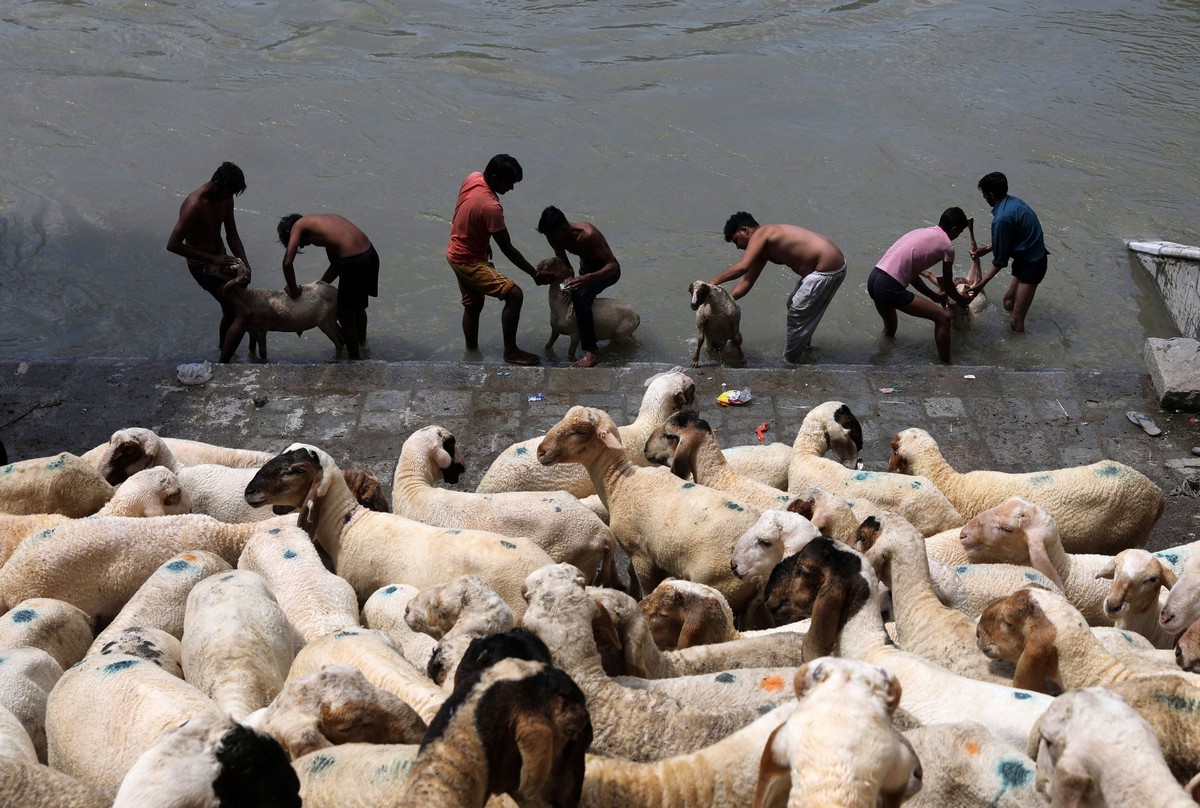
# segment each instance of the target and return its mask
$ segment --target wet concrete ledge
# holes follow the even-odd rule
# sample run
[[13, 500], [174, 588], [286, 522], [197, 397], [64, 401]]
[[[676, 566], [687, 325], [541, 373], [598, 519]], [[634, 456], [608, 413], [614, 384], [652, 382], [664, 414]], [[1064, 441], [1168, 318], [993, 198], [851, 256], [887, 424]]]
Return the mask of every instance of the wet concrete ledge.
[[[623, 424], [635, 419], [648, 377], [671, 366], [646, 364], [584, 370], [477, 364], [373, 361], [318, 364], [216, 365], [212, 379], [198, 387], [180, 384], [174, 363], [120, 359], [90, 359], [58, 362], [0, 361], [0, 435], [12, 460], [69, 451], [83, 453], [125, 426], [144, 426], [165, 435], [272, 452], [298, 440], [322, 447], [342, 465], [370, 469], [389, 485], [402, 442], [415, 430], [436, 422], [458, 436], [468, 468], [460, 487], [473, 488], [496, 455], [513, 442], [546, 432], [572, 404], [601, 407]], [[891, 436], [910, 425], [927, 429], [938, 441], [946, 458], [961, 471], [983, 468], [1018, 471], [1086, 464], [1106, 457], [1126, 463], [1145, 473], [1168, 494], [1191, 472], [1200, 472], [1200, 459], [1190, 456], [1190, 447], [1200, 444], [1200, 429], [1190, 414], [1162, 412], [1148, 374], [1135, 372], [1070, 370], [1011, 370], [982, 367], [935, 367], [815, 366], [737, 369], [709, 365], [688, 372], [697, 383], [697, 403], [723, 446], [756, 443], [755, 427], [768, 423], [767, 440], [791, 443], [808, 408], [830, 399], [841, 399], [859, 416], [864, 428], [864, 461], [868, 469], [885, 470]], [[1196, 539], [1198, 499], [1168, 495], [1167, 508], [1150, 541], [1153, 549]], [[715, 399], [724, 388], [750, 388], [754, 401], [741, 407], [719, 407]], [[1126, 410], [1146, 411], [1164, 432], [1152, 439], [1125, 418]]]

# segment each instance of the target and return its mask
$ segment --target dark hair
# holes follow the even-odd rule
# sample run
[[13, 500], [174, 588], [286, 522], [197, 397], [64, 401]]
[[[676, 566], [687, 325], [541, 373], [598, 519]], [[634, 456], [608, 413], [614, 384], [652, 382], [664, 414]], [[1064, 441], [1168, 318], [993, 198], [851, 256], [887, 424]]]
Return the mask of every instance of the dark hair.
[[994, 195], [998, 198], [1008, 194], [1008, 182], [1006, 177], [1003, 173], [997, 172], [992, 172], [981, 178], [978, 183], [978, 188], [981, 192], [990, 193]]
[[222, 163], [212, 176], [211, 181], [220, 188], [228, 191], [234, 195], [239, 195], [245, 191], [246, 184], [243, 172], [239, 167], [231, 162], [226, 161]]
[[755, 219], [750, 213], [743, 211], [739, 211], [729, 217], [724, 226], [724, 238], [726, 242], [732, 242], [733, 234], [743, 227], [758, 227], [759, 223]]
[[968, 222], [964, 211], [958, 207], [949, 207], [942, 213], [938, 224], [943, 230], [948, 231], [952, 228], [956, 228], [962, 230], [966, 229]]
[[561, 210], [554, 206], [548, 206], [542, 212], [535, 230], [540, 234], [545, 234], [557, 231], [568, 226], [568, 222], [565, 216]]
[[484, 178], [490, 185], [493, 180], [507, 181], [515, 184], [523, 180], [523, 169], [516, 159], [507, 154], [497, 154], [490, 159], [483, 173]]
[[287, 246], [289, 242], [292, 229], [295, 224], [302, 216], [300, 213], [293, 213], [281, 218], [277, 225], [277, 235], [282, 245]]

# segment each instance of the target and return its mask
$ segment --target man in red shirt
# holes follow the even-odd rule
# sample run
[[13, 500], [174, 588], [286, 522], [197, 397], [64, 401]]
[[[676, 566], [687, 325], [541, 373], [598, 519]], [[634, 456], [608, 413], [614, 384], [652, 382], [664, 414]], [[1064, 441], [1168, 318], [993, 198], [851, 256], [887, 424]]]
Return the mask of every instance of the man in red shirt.
[[531, 276], [539, 286], [546, 282], [511, 242], [498, 197], [512, 189], [523, 177], [523, 171], [516, 159], [506, 154], [498, 154], [491, 159], [482, 173], [474, 172], [468, 175], [461, 186], [453, 217], [446, 257], [457, 278], [464, 310], [462, 323], [467, 350], [478, 350], [479, 321], [486, 295], [495, 297], [505, 302], [501, 315], [505, 362], [517, 365], [536, 365], [541, 361], [537, 355], [521, 350], [515, 343], [523, 297], [522, 291], [513, 281], [496, 270], [491, 260], [491, 240], [495, 241], [504, 255], [519, 268]]

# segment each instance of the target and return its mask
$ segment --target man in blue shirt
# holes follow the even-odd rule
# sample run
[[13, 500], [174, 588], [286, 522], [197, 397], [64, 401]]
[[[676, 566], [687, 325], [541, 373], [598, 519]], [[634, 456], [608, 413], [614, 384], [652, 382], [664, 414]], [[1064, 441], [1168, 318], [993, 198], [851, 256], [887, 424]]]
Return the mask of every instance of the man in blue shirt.
[[1024, 321], [1038, 286], [1046, 274], [1048, 252], [1045, 248], [1042, 229], [1036, 213], [1022, 200], [1008, 194], [1008, 183], [1005, 175], [999, 172], [991, 172], [979, 180], [978, 187], [988, 205], [992, 207], [993, 219], [991, 227], [992, 243], [972, 251], [971, 255], [974, 259], [992, 252], [993, 258], [989, 273], [971, 289], [977, 293], [1011, 260], [1012, 264], [1012, 280], [1003, 298], [1004, 309], [1011, 313], [1010, 328], [1015, 333], [1024, 333]]

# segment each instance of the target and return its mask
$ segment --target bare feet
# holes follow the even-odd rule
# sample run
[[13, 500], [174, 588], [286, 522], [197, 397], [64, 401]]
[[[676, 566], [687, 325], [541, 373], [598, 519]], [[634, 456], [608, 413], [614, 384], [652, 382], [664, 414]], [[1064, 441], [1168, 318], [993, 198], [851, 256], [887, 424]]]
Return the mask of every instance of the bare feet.
[[506, 363], [521, 366], [531, 366], [540, 364], [540, 359], [537, 355], [518, 349], [511, 351], [506, 351], [503, 358]]
[[598, 353], [589, 351], [584, 354], [581, 359], [574, 363], [571, 367], [582, 368], [586, 368], [595, 366], [602, 360]]

